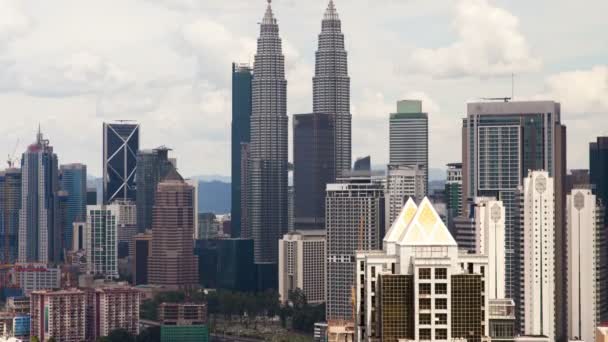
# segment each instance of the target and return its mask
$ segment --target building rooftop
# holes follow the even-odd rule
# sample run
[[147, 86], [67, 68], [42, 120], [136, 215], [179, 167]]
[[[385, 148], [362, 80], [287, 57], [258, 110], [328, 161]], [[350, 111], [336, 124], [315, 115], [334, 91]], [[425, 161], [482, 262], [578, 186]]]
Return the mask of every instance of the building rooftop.
[[418, 207], [415, 215], [407, 227], [404, 236], [399, 239], [398, 243], [403, 246], [457, 246], [456, 242], [443, 222], [428, 198], [426, 196]]

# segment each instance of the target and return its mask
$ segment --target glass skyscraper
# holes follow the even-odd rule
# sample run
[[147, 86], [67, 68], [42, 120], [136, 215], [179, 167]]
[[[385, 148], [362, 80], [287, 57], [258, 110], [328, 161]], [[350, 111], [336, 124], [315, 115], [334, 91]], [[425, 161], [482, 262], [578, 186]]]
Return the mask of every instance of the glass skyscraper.
[[136, 201], [136, 186], [135, 182], [136, 174], [136, 158], [139, 147], [139, 124], [127, 121], [120, 121], [113, 123], [103, 123], [103, 203], [108, 204], [115, 200], [132, 201]]
[[[602, 202], [604, 206], [608, 206], [608, 136], [603, 137], [598, 137], [596, 142], [592, 142], [590, 145], [590, 153], [589, 157], [590, 161], [590, 182], [595, 185], [595, 192], [597, 196]], [[608, 225], [608, 211], [607, 209], [604, 221]]]
[[152, 215], [156, 190], [158, 184], [170, 170], [174, 168], [168, 157], [168, 153], [169, 149], [162, 146], [152, 150], [144, 150], [138, 151], [137, 156], [136, 185], [137, 184], [136, 204], [137, 208], [137, 220], [138, 232], [142, 233], [152, 228]]
[[81, 164], [60, 165], [60, 188], [67, 193], [67, 199], [65, 217], [63, 221], [63, 246], [68, 249], [72, 246], [73, 222], [84, 222], [86, 218], [87, 192], [87, 169], [85, 165]]
[[18, 251], [19, 212], [21, 205], [21, 170], [14, 168], [10, 168], [0, 172], [0, 258], [3, 264], [11, 264], [16, 262]]

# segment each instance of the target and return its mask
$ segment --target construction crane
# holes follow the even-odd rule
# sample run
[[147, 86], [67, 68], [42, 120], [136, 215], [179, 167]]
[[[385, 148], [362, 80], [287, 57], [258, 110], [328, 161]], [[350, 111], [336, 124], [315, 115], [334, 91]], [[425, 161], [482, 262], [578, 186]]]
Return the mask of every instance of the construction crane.
[[16, 153], [19, 142], [19, 139], [17, 139], [16, 143], [13, 150], [11, 154], [8, 155], [7, 159], [7, 163], [9, 168], [13, 168], [19, 159], [16, 157]]

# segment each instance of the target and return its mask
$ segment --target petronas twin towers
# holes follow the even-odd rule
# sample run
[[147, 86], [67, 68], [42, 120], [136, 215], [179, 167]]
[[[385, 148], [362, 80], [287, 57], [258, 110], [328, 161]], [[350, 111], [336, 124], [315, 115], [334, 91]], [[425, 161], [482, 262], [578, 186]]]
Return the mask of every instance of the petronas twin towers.
[[[278, 240], [286, 233], [288, 225], [288, 127], [287, 104], [287, 82], [285, 76], [285, 64], [278, 24], [271, 7], [271, 0], [268, 0], [268, 6], [260, 26], [260, 34], [257, 44], [257, 52], [254, 62], [254, 75], [252, 83], [251, 139], [249, 156], [248, 219], [254, 243], [254, 256], [258, 271], [258, 287], [267, 288], [276, 286], [278, 250]], [[335, 177], [340, 177], [345, 170], [350, 170], [351, 152], [350, 80], [348, 75], [347, 58], [340, 21], [333, 0], [330, 0], [322, 22], [322, 30], [319, 36], [319, 46], [316, 55], [315, 75], [313, 79], [313, 112], [318, 113], [332, 114], [334, 119]]]

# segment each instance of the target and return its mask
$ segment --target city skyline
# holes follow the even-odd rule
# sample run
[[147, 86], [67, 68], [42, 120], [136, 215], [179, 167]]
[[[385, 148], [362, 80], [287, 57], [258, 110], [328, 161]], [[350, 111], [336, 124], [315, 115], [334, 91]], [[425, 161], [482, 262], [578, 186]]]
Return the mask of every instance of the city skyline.
[[[30, 5], [9, 1], [0, 4], [9, 24], [0, 28], [0, 68], [5, 76], [0, 82], [0, 98], [23, 123], [3, 126], [0, 153], [10, 154], [19, 137], [18, 151], [23, 151], [39, 121], [61, 155], [60, 163], [84, 162], [93, 176], [101, 176], [101, 160], [95, 152], [101, 150], [101, 142], [84, 137], [98, 136], [101, 122], [116, 119], [135, 119], [144, 127], [141, 147], [155, 147], [157, 141], [167, 141], [176, 151], [183, 175], [229, 174], [230, 124], [230, 84], [229, 63], [233, 60], [247, 62], [253, 59], [256, 17], [250, 11], [263, 9], [264, 2], [232, 1], [228, 4], [209, 1], [202, 5], [186, 0], [159, 0], [144, 2], [129, 0], [111, 8], [102, 2], [91, 4], [100, 14], [93, 19], [81, 4], [72, 4], [73, 21], [62, 21], [62, 3]], [[581, 150], [588, 144], [586, 135], [603, 135], [607, 119], [599, 115], [608, 112], [604, 76], [608, 70], [601, 58], [606, 55], [605, 47], [592, 43], [601, 37], [601, 15], [608, 5], [597, 0], [577, 10], [585, 19], [567, 31], [561, 25], [576, 4], [551, 4], [541, 27], [532, 17], [537, 9], [550, 4], [542, 1], [527, 5], [508, 4], [503, 1], [460, 0], [443, 7], [438, 1], [396, 3], [379, 1], [377, 6], [362, 0], [349, 2], [336, 1], [343, 22], [352, 80], [353, 157], [371, 154], [379, 165], [387, 160], [386, 144], [373, 141], [374, 136], [388, 133], [387, 117], [395, 101], [406, 98], [422, 98], [430, 119], [430, 167], [437, 168], [456, 160], [458, 145], [436, 148], [445, 139], [459, 140], [459, 132], [450, 130], [464, 113], [466, 100], [489, 96], [509, 96], [511, 92], [511, 72], [515, 72], [515, 97], [520, 100], [541, 98], [562, 102], [565, 123], [569, 128], [569, 167], [578, 168], [587, 166], [587, 155], [571, 152]], [[282, 25], [289, 85], [288, 114], [311, 111], [312, 78], [319, 17], [327, 6], [327, 0], [303, 3], [274, 3], [277, 16], [290, 20]], [[464, 21], [482, 25], [502, 40], [472, 44]], [[445, 48], [469, 58], [471, 65], [445, 65], [440, 48]], [[103, 23], [81, 32], [74, 27], [87, 27], [81, 20], [94, 21], [114, 13], [121, 12], [114, 20], [116, 28], [107, 29]], [[560, 34], [567, 34], [573, 45], [564, 52], [556, 46]], [[439, 67], [432, 71], [423, 62], [410, 60], [426, 54]], [[50, 33], [57, 37], [55, 44], [42, 44]], [[434, 23], [430, 30], [414, 30], [419, 24]], [[205, 14], [209, 9], [218, 14], [212, 20]], [[493, 25], [490, 17], [500, 19], [501, 25]], [[197, 151], [203, 158], [186, 158]], [[146, 60], [143, 64], [138, 57], [145, 52]], [[499, 69], [500, 62], [505, 62], [505, 69]], [[143, 31], [150, 37], [142, 41]], [[122, 30], [133, 25], [137, 30]], [[130, 16], [136, 9], [142, 14]], [[202, 51], [213, 51], [206, 57]], [[209, 164], [205, 159], [218, 161]]]

